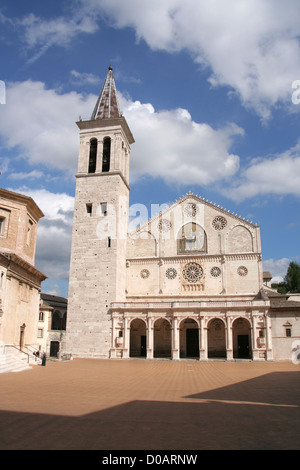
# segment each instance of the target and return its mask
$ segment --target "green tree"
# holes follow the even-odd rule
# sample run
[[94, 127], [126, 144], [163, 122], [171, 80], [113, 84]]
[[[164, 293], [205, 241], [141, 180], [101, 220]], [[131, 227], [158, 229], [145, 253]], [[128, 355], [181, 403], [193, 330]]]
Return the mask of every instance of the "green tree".
[[299, 264], [295, 262], [290, 262], [285, 279], [285, 283], [287, 284], [289, 292], [293, 293], [297, 293], [300, 292], [300, 264]]
[[290, 262], [284, 281], [284, 282], [279, 283], [275, 284], [272, 284], [272, 288], [275, 288], [279, 293], [284, 294], [289, 293], [287, 292], [294, 293], [300, 293], [300, 264], [295, 262]]
[[281, 294], [285, 294], [289, 291], [288, 290], [287, 286], [285, 282], [280, 282], [282, 283], [272, 283], [271, 286], [273, 289], [278, 290], [276, 291]]

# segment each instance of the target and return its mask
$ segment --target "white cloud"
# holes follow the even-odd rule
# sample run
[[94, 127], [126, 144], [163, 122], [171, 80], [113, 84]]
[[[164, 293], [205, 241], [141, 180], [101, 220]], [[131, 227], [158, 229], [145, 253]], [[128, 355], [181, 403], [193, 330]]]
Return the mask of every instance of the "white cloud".
[[99, 77], [92, 73], [81, 72], [75, 71], [77, 70], [72, 70], [71, 73], [71, 83], [75, 84], [76, 85], [95, 85], [95, 84], [99, 85], [101, 82]]
[[69, 215], [73, 213], [74, 202], [74, 198], [66, 193], [52, 193], [45, 189], [30, 189], [26, 187], [22, 187], [16, 192], [20, 192], [33, 198], [36, 203], [40, 208], [44, 214], [45, 218], [49, 221], [62, 223], [66, 226], [70, 226], [72, 222]]
[[64, 193], [52, 193], [44, 189], [40, 190], [32, 190], [27, 187], [21, 187], [13, 191], [32, 197], [36, 203], [44, 213], [44, 218], [39, 220], [37, 243], [35, 265], [40, 270], [50, 279], [63, 280], [68, 280], [69, 272], [71, 241], [74, 203], [74, 198]]
[[52, 89], [47, 89], [42, 82], [34, 82], [29, 80], [24, 82], [10, 84], [7, 88], [7, 104], [1, 109], [0, 120], [0, 135], [8, 149], [17, 148], [20, 155], [32, 164], [42, 164], [48, 167], [70, 171], [73, 175], [77, 170], [78, 147], [79, 142], [78, 129], [75, 123], [79, 119], [79, 115], [90, 116], [96, 100], [96, 96], [90, 95], [86, 97], [80, 94], [73, 92], [62, 94]]
[[17, 180], [33, 180], [41, 178], [44, 176], [43, 172], [36, 170], [32, 170], [32, 171], [27, 173], [25, 172], [19, 172], [11, 173], [9, 176], [10, 179]]
[[22, 40], [29, 50], [36, 50], [35, 54], [29, 59], [29, 64], [35, 61], [40, 57], [51, 47], [54, 46], [67, 47], [75, 36], [82, 33], [89, 34], [96, 33], [98, 26], [93, 17], [87, 14], [82, 17], [81, 15], [74, 15], [68, 18], [63, 16], [47, 20], [38, 17], [32, 13], [20, 19], [13, 20], [15, 26], [22, 30]]
[[[131, 181], [145, 175], [162, 178], [168, 183], [181, 185], [192, 184], [206, 185], [218, 182], [218, 188], [231, 199], [240, 201], [262, 194], [289, 194], [300, 195], [300, 142], [294, 147], [281, 154], [266, 158], [254, 159], [245, 169], [241, 170], [239, 156], [231, 152], [232, 144], [244, 134], [244, 130], [232, 123], [227, 123], [222, 129], [214, 129], [209, 124], [194, 122], [188, 111], [180, 108], [172, 110], [156, 111], [151, 103], [134, 102], [120, 95], [120, 103], [122, 109], [136, 140], [132, 147], [131, 168]], [[59, 169], [72, 176], [76, 173], [77, 167], [79, 140], [79, 131], [75, 123], [81, 114], [84, 119], [89, 119], [97, 98], [95, 94], [86, 96], [73, 92], [61, 94], [55, 90], [47, 89], [42, 82], [25, 81], [27, 82], [9, 84], [7, 94], [8, 100], [0, 115], [0, 136], [8, 149], [17, 149], [18, 156], [27, 160], [29, 164], [45, 166], [50, 169]], [[3, 158], [2, 169], [10, 177], [18, 181], [27, 175], [31, 179], [40, 177], [43, 173], [39, 167], [26, 174], [14, 170], [9, 173], [9, 169], [13, 164], [13, 159]]]
[[9, 158], [7, 157], [2, 157], [0, 163], [0, 174], [3, 174], [7, 172], [9, 167]]
[[167, 183], [186, 184], [198, 184], [207, 185], [214, 182], [231, 178], [239, 170], [239, 157], [229, 152], [233, 139], [244, 134], [243, 129], [229, 122], [223, 129], [216, 130], [207, 124], [194, 122], [187, 110], [180, 109], [156, 112], [154, 108], [150, 103], [144, 104], [138, 101], [134, 102], [120, 97], [120, 103], [136, 141], [132, 148], [131, 171], [131, 176], [133, 180], [143, 175], [149, 175], [153, 177], [162, 177]]
[[211, 73], [209, 80], [213, 86], [228, 86], [236, 91], [244, 105], [252, 107], [263, 118], [269, 118], [271, 108], [279, 102], [291, 102], [291, 86], [293, 81], [299, 77], [300, 59], [300, 46], [299, 42], [300, 28], [299, 18], [300, 4], [298, 0], [288, 0], [284, 2], [277, 0], [209, 0], [171, 0], [144, 2], [137, 0], [85, 0], [81, 2], [83, 15], [93, 11], [97, 15], [104, 14], [115, 28], [133, 27], [138, 39], [143, 39], [153, 49], [165, 50], [169, 52], [187, 50], [198, 64], [210, 67]]
[[[230, 153], [231, 141], [243, 134], [243, 130], [234, 124], [228, 124], [222, 129], [215, 130], [207, 124], [194, 122], [186, 109], [156, 112], [152, 105], [135, 102], [120, 96], [122, 109], [137, 141], [132, 147], [131, 173], [133, 180], [142, 175], [159, 176], [171, 183], [186, 184], [206, 184], [230, 178], [235, 175], [239, 167], [239, 156]], [[80, 114], [89, 119], [97, 98], [94, 94], [87, 97], [74, 92], [63, 94], [47, 89], [42, 82], [25, 81], [27, 82], [10, 84], [8, 88], [8, 102], [0, 116], [0, 134], [9, 149], [17, 147], [20, 155], [31, 164], [41, 165], [66, 171], [73, 175], [77, 168], [79, 137], [79, 131], [75, 123]], [[16, 179], [23, 175], [14, 172], [11, 176]], [[35, 170], [30, 177], [38, 176], [39, 171]]]
[[270, 194], [285, 195], [292, 194], [300, 197], [300, 141], [296, 146], [281, 154], [268, 158], [254, 159], [246, 169], [241, 174], [237, 183], [224, 191], [228, 196], [234, 200], [241, 201], [245, 199], [264, 194]]
[[272, 278], [272, 282], [282, 282], [286, 274], [289, 265], [291, 261], [291, 259], [287, 258], [283, 258], [276, 260], [272, 258], [272, 259], [267, 260], [263, 261], [263, 267], [264, 271], [266, 271], [270, 272], [273, 277]]
[[190, 54], [196, 63], [208, 68], [210, 72], [209, 81], [212, 86], [225, 86], [237, 93], [243, 104], [253, 109], [264, 119], [269, 119], [273, 107], [280, 103], [291, 104], [292, 83], [299, 78], [300, 60], [300, 25], [299, 21], [300, 9], [299, 0], [228, 0], [171, 0], [144, 2], [139, 0], [73, 0], [68, 10], [58, 18], [45, 19], [38, 17], [32, 13], [22, 18], [11, 19], [1, 16], [1, 22], [13, 25], [16, 31], [22, 34], [22, 43], [34, 54], [30, 61], [36, 60], [52, 46], [69, 46], [78, 34], [95, 34], [104, 18], [111, 26], [119, 29], [129, 27], [134, 28], [138, 40], [143, 40], [154, 50], [163, 50], [171, 53], [184, 50]]

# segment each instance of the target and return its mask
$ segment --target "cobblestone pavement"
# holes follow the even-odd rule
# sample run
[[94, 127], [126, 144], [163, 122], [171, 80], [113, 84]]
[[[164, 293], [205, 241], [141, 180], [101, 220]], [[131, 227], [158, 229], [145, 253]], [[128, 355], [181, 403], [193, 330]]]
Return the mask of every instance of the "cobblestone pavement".
[[300, 365], [287, 362], [217, 362], [147, 360], [112, 360], [76, 359], [64, 362], [47, 362], [46, 367], [34, 366], [31, 370], [19, 373], [0, 374], [0, 449], [46, 449], [136, 450], [267, 449], [300, 449]]

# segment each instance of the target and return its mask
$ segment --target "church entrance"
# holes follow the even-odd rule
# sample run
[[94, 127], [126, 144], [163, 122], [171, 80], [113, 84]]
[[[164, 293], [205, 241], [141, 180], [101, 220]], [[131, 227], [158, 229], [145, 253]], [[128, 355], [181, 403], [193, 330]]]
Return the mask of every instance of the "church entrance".
[[252, 357], [251, 346], [251, 328], [250, 324], [248, 320], [244, 318], [237, 318], [233, 323], [233, 329], [232, 327], [233, 337], [233, 357], [241, 359], [249, 359]]
[[59, 342], [57, 341], [51, 341], [50, 346], [50, 357], [58, 357], [59, 349]]
[[154, 358], [171, 358], [171, 330], [170, 323], [165, 319], [157, 319], [154, 324]]
[[25, 328], [26, 326], [24, 322], [22, 326], [20, 326], [20, 331], [19, 346], [20, 350], [22, 350], [24, 345]]
[[130, 357], [146, 357], [146, 326], [144, 321], [140, 319], [136, 319], [131, 322], [130, 329]]
[[220, 318], [216, 318], [209, 321], [207, 330], [208, 340], [208, 358], [226, 358], [226, 349], [225, 328], [225, 324]]
[[186, 332], [186, 353], [187, 357], [194, 358], [199, 358], [199, 338], [198, 329], [187, 329]]
[[180, 358], [190, 358], [199, 359], [200, 355], [199, 348], [199, 331], [197, 322], [194, 320], [189, 318], [181, 322], [180, 329]]
[[241, 358], [249, 358], [249, 336], [247, 335], [239, 335], [237, 336], [238, 348], [238, 357]]

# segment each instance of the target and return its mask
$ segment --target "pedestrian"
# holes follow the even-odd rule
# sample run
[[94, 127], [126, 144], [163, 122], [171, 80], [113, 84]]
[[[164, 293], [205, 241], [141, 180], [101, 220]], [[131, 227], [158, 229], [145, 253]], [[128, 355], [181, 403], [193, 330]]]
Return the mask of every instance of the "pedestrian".
[[46, 353], [43, 353], [42, 360], [42, 366], [46, 366]]

